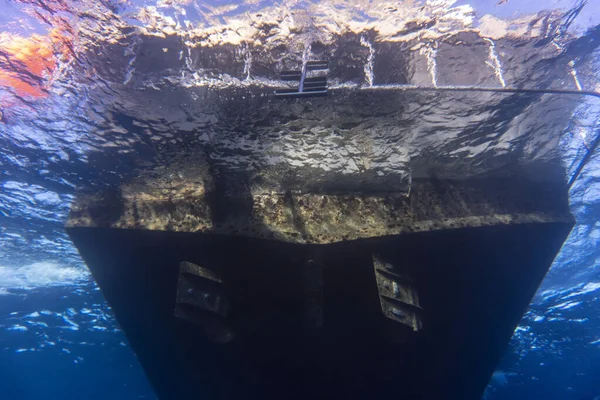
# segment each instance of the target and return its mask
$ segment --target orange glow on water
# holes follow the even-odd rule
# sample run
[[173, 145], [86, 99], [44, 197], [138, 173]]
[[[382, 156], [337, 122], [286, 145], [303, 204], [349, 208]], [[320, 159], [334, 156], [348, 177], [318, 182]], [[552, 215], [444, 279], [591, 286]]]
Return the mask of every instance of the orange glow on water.
[[47, 96], [46, 88], [50, 78], [57, 66], [57, 56], [64, 56], [68, 54], [67, 43], [64, 36], [57, 30], [53, 30], [47, 35], [39, 35], [35, 34], [28, 37], [22, 37], [5, 33], [0, 33], [0, 77], [0, 86], [9, 87], [19, 96], [41, 98]]

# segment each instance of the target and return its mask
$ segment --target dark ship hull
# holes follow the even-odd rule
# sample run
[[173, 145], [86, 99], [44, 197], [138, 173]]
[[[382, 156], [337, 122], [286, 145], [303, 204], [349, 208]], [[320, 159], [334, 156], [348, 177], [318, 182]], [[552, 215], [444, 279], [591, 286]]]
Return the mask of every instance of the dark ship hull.
[[[124, 212], [130, 205], [128, 200], [91, 202], [82, 200], [73, 209], [67, 230], [96, 279], [160, 399], [280, 399], [332, 398], [479, 399], [527, 305], [573, 225], [564, 188], [511, 181], [496, 181], [473, 184], [437, 181], [433, 186], [428, 182], [415, 182], [410, 196], [396, 199], [397, 220], [413, 225], [403, 233], [330, 243], [290, 243], [266, 238], [258, 239], [232, 233], [153, 231], [145, 229], [117, 229], [106, 223], [85, 224], [86, 216]], [[158, 218], [160, 206], [140, 212]], [[472, 218], [486, 209], [487, 216]], [[368, 196], [355, 196], [368, 204]], [[168, 215], [178, 215], [172, 207]]]

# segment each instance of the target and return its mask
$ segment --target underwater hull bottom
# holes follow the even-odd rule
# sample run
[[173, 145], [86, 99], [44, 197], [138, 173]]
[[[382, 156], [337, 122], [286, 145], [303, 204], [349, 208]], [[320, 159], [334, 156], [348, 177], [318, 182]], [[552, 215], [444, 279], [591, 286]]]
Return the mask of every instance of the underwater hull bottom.
[[[304, 245], [265, 240], [195, 233], [79, 227], [66, 228], [100, 287], [160, 399], [388, 399], [479, 399], [502, 355], [513, 332], [540, 283], [572, 227], [572, 222], [551, 222], [440, 230], [324, 245]], [[377, 269], [378, 260], [384, 260], [398, 278], [415, 290], [414, 308], [419, 323], [403, 324], [385, 312]], [[180, 300], [194, 290], [182, 288], [182, 261], [215, 275], [206, 281], [221, 301], [203, 305], [214, 313], [201, 311], [198, 318], [187, 316]], [[392, 293], [399, 293], [394, 283]]]

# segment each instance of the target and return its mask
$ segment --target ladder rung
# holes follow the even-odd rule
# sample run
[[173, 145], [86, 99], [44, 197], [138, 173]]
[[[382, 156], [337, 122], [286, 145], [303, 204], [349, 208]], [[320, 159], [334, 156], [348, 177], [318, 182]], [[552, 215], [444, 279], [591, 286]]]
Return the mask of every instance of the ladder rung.
[[328, 61], [310, 61], [306, 63], [306, 69], [309, 70], [323, 70], [328, 69]]
[[327, 85], [327, 81], [326, 77], [316, 77], [314, 78], [306, 78], [304, 81], [304, 87], [321, 87], [325, 88]]
[[280, 75], [281, 76], [281, 80], [286, 81], [300, 81], [302, 76], [302, 75], [301, 71], [282, 71]]
[[319, 97], [327, 95], [327, 90], [320, 89], [320, 88], [316, 90], [311, 90], [311, 89], [300, 92], [296, 89], [281, 89], [275, 91], [275, 95], [279, 97], [294, 97], [298, 98], [307, 97]]

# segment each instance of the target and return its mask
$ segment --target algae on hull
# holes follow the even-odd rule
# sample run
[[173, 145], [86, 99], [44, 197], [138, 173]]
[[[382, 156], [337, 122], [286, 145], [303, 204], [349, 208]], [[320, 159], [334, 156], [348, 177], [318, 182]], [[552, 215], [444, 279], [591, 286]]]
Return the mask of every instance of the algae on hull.
[[[147, 182], [145, 188], [138, 185], [125, 186], [116, 196], [97, 195], [79, 196], [73, 205], [67, 226], [127, 229], [139, 229], [224, 234], [278, 240], [287, 242], [321, 244], [418, 232], [458, 228], [527, 223], [567, 222], [572, 220], [565, 190], [543, 184], [505, 179], [491, 179], [487, 181], [435, 181], [417, 180], [413, 182], [410, 195], [402, 193], [358, 193], [328, 194], [291, 192], [250, 194], [248, 198], [219, 196], [214, 197], [201, 186], [181, 185], [171, 189], [158, 187], [155, 182]], [[215, 220], [211, 207], [226, 201], [230, 211], [222, 220]]]

